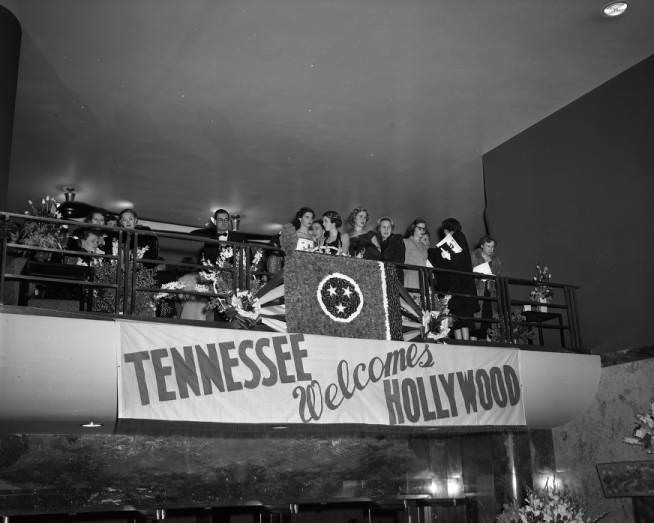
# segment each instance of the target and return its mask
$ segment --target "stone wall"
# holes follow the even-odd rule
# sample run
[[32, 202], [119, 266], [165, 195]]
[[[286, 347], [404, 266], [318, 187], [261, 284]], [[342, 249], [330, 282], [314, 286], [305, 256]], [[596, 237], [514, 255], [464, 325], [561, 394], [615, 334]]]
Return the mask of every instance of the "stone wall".
[[565, 425], [553, 430], [554, 444], [558, 475], [563, 484], [579, 490], [587, 502], [592, 514], [610, 513], [602, 522], [634, 522], [631, 498], [604, 498], [596, 467], [596, 463], [654, 459], [653, 455], [648, 455], [640, 448], [623, 443], [623, 437], [630, 436], [635, 424], [634, 419], [635, 413], [645, 413], [654, 394], [654, 358], [604, 367], [596, 400], [584, 415]]

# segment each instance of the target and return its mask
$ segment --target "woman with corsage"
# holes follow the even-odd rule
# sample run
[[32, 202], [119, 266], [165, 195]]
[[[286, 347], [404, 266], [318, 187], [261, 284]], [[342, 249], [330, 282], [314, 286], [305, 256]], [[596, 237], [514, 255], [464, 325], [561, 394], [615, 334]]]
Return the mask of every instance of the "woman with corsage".
[[346, 220], [346, 230], [349, 236], [349, 252], [350, 256], [373, 260], [380, 260], [380, 245], [374, 230], [370, 230], [367, 226], [369, 218], [369, 214], [367, 210], [363, 208], [354, 208]]
[[301, 251], [313, 251], [315, 247], [314, 238], [312, 232], [312, 225], [315, 217], [315, 213], [310, 207], [302, 207], [296, 214], [292, 223], [296, 230], [297, 236], [297, 243], [296, 250]]

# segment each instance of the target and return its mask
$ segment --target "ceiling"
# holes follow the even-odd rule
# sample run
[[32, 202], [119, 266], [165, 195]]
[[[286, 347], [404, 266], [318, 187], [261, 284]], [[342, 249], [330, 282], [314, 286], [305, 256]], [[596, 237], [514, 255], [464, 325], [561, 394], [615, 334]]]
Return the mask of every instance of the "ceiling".
[[402, 229], [414, 216], [424, 216], [433, 224], [451, 215], [459, 218], [472, 238], [483, 231], [482, 154], [636, 63], [654, 53], [654, 1], [632, 0], [627, 15], [611, 21], [599, 15], [603, 1], [521, 0], [467, 1], [419, 0], [47, 0], [0, 0], [21, 21], [23, 32], [8, 199], [10, 210], [22, 211], [27, 199], [61, 192], [64, 185], [76, 186], [79, 200], [114, 210], [133, 205], [144, 217], [200, 227], [218, 206], [242, 213], [241, 229], [256, 232], [272, 232], [306, 204], [320, 212], [333, 208], [345, 213], [359, 203], [368, 208], [373, 218], [389, 213]]

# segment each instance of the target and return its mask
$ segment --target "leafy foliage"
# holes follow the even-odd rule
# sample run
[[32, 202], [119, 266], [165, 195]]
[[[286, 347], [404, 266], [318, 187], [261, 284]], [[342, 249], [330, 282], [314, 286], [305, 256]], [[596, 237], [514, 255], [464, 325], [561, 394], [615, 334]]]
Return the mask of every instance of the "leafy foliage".
[[561, 523], [594, 523], [602, 519], [606, 514], [596, 517], [587, 516], [585, 508], [579, 499], [569, 491], [550, 488], [539, 490], [529, 490], [522, 504], [515, 502], [509, 505], [505, 503], [503, 511], [497, 518], [498, 523], [538, 523], [542, 522]]
[[512, 333], [509, 335], [501, 321], [488, 328], [488, 335], [491, 342], [498, 343], [526, 344], [535, 337], [536, 333], [534, 328], [526, 324], [526, 319], [521, 313], [513, 311], [511, 315]]

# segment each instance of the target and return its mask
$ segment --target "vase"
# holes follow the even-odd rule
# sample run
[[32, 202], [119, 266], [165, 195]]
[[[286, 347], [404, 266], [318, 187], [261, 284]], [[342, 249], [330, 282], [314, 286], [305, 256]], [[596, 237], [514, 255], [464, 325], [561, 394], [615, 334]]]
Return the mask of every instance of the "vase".
[[539, 298], [538, 302], [542, 305], [540, 305], [536, 306], [536, 310], [544, 313], [548, 312], [548, 308], [547, 306], [548, 302], [548, 298]]

